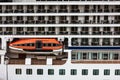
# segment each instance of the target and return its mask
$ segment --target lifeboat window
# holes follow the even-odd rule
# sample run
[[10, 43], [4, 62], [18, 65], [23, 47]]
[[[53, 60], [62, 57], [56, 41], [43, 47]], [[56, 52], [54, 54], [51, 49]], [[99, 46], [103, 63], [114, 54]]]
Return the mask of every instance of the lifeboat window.
[[30, 43], [30, 46], [34, 46], [34, 43]]
[[25, 46], [25, 44], [21, 44], [21, 46]]
[[16, 46], [21, 46], [21, 44], [16, 44]]
[[49, 44], [44, 43], [46, 44], [43, 44], [43, 46], [47, 46]]
[[49, 46], [51, 46], [50, 42], [48, 45]]
[[57, 46], [57, 44], [53, 44], [53, 46]]
[[16, 44], [12, 45], [15, 46], [19, 46]]
[[26, 43], [26, 46], [30, 46], [29, 42], [27, 45]]

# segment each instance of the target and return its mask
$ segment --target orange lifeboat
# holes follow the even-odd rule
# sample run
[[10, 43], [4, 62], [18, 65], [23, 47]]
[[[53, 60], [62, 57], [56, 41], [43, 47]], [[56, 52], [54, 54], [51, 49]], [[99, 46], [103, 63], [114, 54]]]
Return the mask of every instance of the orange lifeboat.
[[9, 44], [9, 48], [10, 50], [8, 51], [12, 52], [19, 51], [18, 53], [23, 53], [21, 52], [25, 53], [26, 51], [26, 53], [30, 52], [34, 53], [39, 52], [43, 52], [41, 53], [45, 52], [43, 53], [48, 52], [58, 52], [62, 51], [62, 44], [58, 41], [55, 39], [50, 39], [52, 38], [48, 39], [41, 39], [43, 38], [38, 39], [32, 38], [34, 39], [20, 39], [16, 41], [14, 41]]

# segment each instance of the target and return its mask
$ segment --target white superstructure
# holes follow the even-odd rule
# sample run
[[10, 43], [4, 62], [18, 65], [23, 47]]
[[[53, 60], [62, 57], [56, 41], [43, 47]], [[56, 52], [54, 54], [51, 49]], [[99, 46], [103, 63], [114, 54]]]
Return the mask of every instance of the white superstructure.
[[[0, 3], [0, 60], [0, 80], [74, 80], [72, 79], [79, 80], [120, 80], [120, 0], [12, 0], [1, 0]], [[37, 54], [33, 54], [33, 52], [27, 53], [26, 54], [10, 53], [8, 49], [9, 47], [9, 43], [16, 40], [22, 39], [25, 38], [54, 38], [64, 43], [64, 52], [54, 56], [48, 55], [39, 55], [39, 51]]]

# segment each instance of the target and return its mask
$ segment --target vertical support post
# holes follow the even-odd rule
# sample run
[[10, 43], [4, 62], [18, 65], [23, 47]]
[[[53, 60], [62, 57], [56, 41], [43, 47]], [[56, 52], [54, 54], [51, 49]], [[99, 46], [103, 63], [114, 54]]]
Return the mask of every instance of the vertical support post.
[[101, 52], [99, 53], [100, 59], [101, 61], [102, 59], [102, 53]]
[[4, 55], [1, 55], [1, 64], [4, 64]]
[[108, 53], [110, 54], [110, 60], [112, 60], [112, 54], [113, 56], [112, 52]]
[[91, 60], [91, 54], [93, 53], [89, 52], [88, 55], [89, 53], [89, 60]]
[[7, 38], [4, 37], [0, 39], [2, 39], [1, 42], [2, 40], [2, 44], [1, 49], [2, 49], [6, 50], [7, 48]]
[[68, 43], [69, 45], [67, 46], [71, 46], [71, 37], [68, 38]]
[[76, 53], [78, 54], [78, 60], [82, 59], [81, 58], [81, 53], [80, 52]]

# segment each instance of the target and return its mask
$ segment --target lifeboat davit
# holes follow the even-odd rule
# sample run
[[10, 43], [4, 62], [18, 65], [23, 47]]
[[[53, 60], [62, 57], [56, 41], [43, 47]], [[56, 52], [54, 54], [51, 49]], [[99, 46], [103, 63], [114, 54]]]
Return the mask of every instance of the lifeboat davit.
[[51, 53], [49, 54], [53, 53], [57, 53], [62, 51], [62, 44], [58, 41], [55, 39], [36, 39], [32, 38], [34, 39], [20, 39], [16, 41], [11, 42], [9, 43], [9, 47], [8, 51], [12, 53], [23, 53], [34, 54], [38, 54], [43, 53], [41, 54], [46, 54]]

